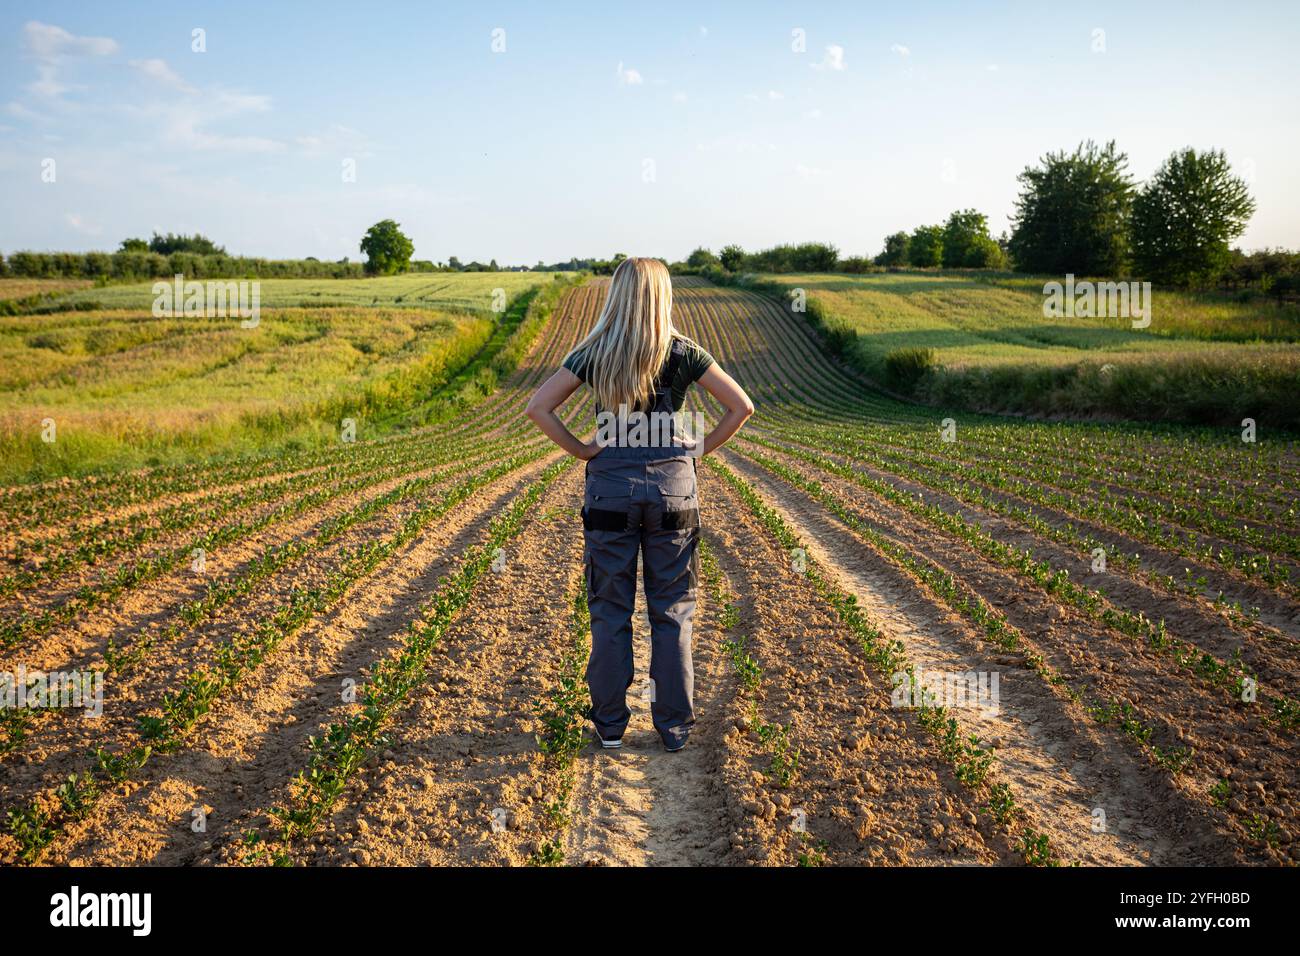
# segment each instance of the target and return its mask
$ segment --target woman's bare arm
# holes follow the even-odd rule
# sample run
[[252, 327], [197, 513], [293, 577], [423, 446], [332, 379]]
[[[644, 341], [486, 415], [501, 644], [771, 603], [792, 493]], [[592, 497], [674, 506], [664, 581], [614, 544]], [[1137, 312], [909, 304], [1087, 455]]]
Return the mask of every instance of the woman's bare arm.
[[725, 444], [754, 412], [754, 406], [747, 394], [718, 364], [713, 363], [698, 380], [699, 384], [725, 408], [726, 412], [705, 438], [702, 452], [705, 456]]
[[567, 369], [561, 368], [545, 381], [529, 401], [525, 413], [539, 428], [543, 433], [565, 451], [583, 461], [593, 458], [602, 449], [594, 442], [584, 443], [573, 435], [555, 413], [556, 409], [566, 401], [582, 383], [580, 379]]

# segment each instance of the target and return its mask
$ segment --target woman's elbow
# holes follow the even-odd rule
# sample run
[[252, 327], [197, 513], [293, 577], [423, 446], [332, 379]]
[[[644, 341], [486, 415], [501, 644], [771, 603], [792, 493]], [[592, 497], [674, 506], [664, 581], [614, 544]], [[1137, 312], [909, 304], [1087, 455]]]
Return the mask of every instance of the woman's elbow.
[[736, 410], [740, 415], [743, 420], [748, 420], [754, 413], [755, 407], [748, 395], [743, 395], [742, 400]]
[[542, 408], [537, 396], [534, 396], [527, 404], [524, 411], [526, 417], [536, 423], [538, 422], [543, 413]]

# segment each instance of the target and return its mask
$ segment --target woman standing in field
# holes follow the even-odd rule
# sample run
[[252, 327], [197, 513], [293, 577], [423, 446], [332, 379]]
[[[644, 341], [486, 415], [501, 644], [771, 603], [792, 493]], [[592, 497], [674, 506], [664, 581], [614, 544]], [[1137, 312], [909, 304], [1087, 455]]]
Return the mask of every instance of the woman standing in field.
[[[629, 258], [615, 269], [604, 308], [593, 329], [531, 399], [525, 413], [563, 450], [587, 462], [583, 510], [585, 575], [593, 645], [586, 674], [592, 701], [589, 715], [604, 748], [619, 748], [630, 715], [625, 696], [634, 676], [631, 621], [635, 603], [637, 555], [641, 553], [651, 636], [652, 720], [668, 751], [681, 750], [694, 723], [691, 637], [696, 598], [699, 526], [695, 460], [731, 439], [754, 410], [742, 388], [697, 344], [675, 331], [671, 323], [672, 285], [667, 268], [657, 259]], [[554, 412], [584, 383], [594, 390], [597, 403], [597, 439], [584, 443], [573, 435]], [[707, 436], [692, 435], [680, 413], [688, 387], [696, 381], [727, 410]]]

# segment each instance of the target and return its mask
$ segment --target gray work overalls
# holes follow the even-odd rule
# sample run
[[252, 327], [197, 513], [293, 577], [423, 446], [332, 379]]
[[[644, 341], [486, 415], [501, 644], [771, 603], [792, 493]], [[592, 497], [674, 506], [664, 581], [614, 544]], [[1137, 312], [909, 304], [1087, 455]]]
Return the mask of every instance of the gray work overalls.
[[[653, 724], [670, 750], [684, 744], [694, 719], [693, 704], [692, 623], [696, 600], [699, 523], [695, 458], [662, 443], [657, 447], [606, 447], [587, 463], [583, 515], [585, 545], [584, 560], [593, 645], [586, 674], [592, 701], [589, 717], [604, 740], [620, 739], [631, 715], [625, 695], [633, 680], [632, 618], [635, 604], [637, 554], [641, 554], [646, 602], [651, 632], [651, 709]], [[654, 411], [672, 414], [672, 382], [685, 348], [676, 339], [668, 361], [656, 381]]]

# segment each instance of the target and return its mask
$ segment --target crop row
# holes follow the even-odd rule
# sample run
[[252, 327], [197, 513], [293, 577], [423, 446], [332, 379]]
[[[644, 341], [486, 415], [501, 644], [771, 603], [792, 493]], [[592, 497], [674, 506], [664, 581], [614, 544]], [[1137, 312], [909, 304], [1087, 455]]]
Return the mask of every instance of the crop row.
[[[409, 479], [387, 493], [362, 502], [348, 511], [323, 522], [312, 536], [272, 547], [250, 562], [237, 575], [210, 583], [202, 595], [181, 606], [170, 624], [160, 632], [138, 634], [125, 649], [111, 638], [104, 653], [105, 675], [123, 676], [133, 671], [159, 646], [172, 643], [236, 600], [251, 595], [257, 587], [279, 572], [330, 545], [349, 529], [391, 506], [421, 495], [452, 477], [471, 471], [482, 464], [484, 458], [459, 460], [456, 466], [421, 478]], [[6, 708], [0, 715], [0, 757], [9, 754], [19, 747], [44, 711], [36, 708]]]
[[[987, 801], [983, 808], [1000, 826], [1010, 827], [1024, 815], [1007, 784], [991, 779], [995, 758], [992, 748], [982, 745], [976, 736], [963, 732], [955, 716], [945, 706], [922, 702], [917, 711], [918, 722], [936, 741], [941, 756], [950, 765], [957, 780]], [[853, 596], [822, 571], [810, 554], [805, 559], [805, 574], [858, 644], [865, 658], [886, 680], [903, 671], [913, 678], [915, 670], [901, 641], [889, 636], [869, 618]], [[714, 457], [705, 459], [706, 465], [737, 494], [771, 538], [785, 551], [808, 550], [777, 509], [767, 504], [749, 483]], [[1029, 864], [1055, 864], [1058, 860], [1046, 837], [1025, 826], [1020, 831], [1017, 847]]]
[[432, 599], [421, 607], [416, 621], [409, 626], [398, 654], [377, 663], [361, 695], [360, 710], [327, 726], [320, 735], [309, 738], [309, 760], [292, 785], [288, 806], [273, 811], [283, 845], [269, 856], [273, 863], [286, 863], [293, 840], [311, 836], [346, 788], [347, 781], [384, 740], [384, 730], [415, 689], [424, 683], [431, 653], [470, 598], [476, 586], [492, 565], [496, 550], [516, 535], [549, 485], [573, 463], [565, 458], [552, 464], [492, 522], [486, 542], [468, 549], [457, 570], [440, 582]]
[[576, 784], [575, 762], [586, 741], [585, 726], [590, 697], [583, 677], [590, 650], [590, 619], [585, 587], [579, 587], [572, 596], [566, 643], [561, 657], [556, 684], [535, 707], [542, 729], [536, 738], [539, 749], [544, 754], [553, 782], [549, 785], [554, 794], [546, 809], [547, 822], [551, 830], [551, 838], [543, 841], [529, 861], [535, 866], [556, 866], [564, 863], [563, 835], [571, 820], [571, 802]]
[[252, 631], [241, 632], [217, 648], [212, 666], [196, 669], [180, 680], [176, 689], [164, 694], [154, 713], [138, 717], [140, 742], [115, 755], [101, 746], [95, 750], [93, 767], [75, 775], [50, 794], [8, 814], [10, 834], [18, 841], [20, 859], [34, 863], [65, 826], [87, 815], [107, 783], [118, 783], [137, 775], [154, 754], [178, 750], [188, 732], [226, 691], [259, 667], [285, 639], [337, 603], [350, 588], [381, 565], [430, 524], [491, 482], [540, 458], [539, 452], [509, 460], [452, 488], [408, 516], [393, 534], [351, 550], [320, 584], [309, 588], [294, 588], [287, 600]]
[[[1216, 516], [1206, 504], [1203, 488], [1188, 489], [1189, 503], [1155, 501], [1150, 495], [1117, 496], [1069, 472], [1070, 465], [1089, 461], [1092, 452], [1076, 448], [1065, 454], [1066, 467], [1055, 469], [1045, 463], [1062, 452], [1039, 447], [1018, 454], [1015, 438], [1028, 425], [998, 426], [1002, 431], [995, 435], [957, 423], [959, 441], [939, 444], [939, 412], [929, 412], [926, 427], [902, 427], [895, 418], [886, 426], [864, 421], [856, 401], [829, 398], [825, 382], [816, 377], [830, 367], [818, 354], [798, 352], [797, 343], [784, 345], [782, 350], [795, 353], [793, 362], [803, 374], [792, 376], [788, 366], [776, 367], [769, 360], [752, 367], [749, 378], [774, 382], [774, 406], [763, 420], [783, 424], [788, 431], [830, 433], [838, 441], [851, 436], [859, 445], [869, 445], [887, 468], [891, 462], [972, 472], [1002, 485], [1031, 486], [1040, 494], [1085, 502], [1091, 516], [1136, 528], [1135, 534], [1151, 527], [1156, 544], [1183, 543], [1185, 533], [1176, 528], [1181, 523], [1213, 533], [1227, 540], [1283, 554], [1300, 553], [1300, 536], [1242, 522], [1268, 520], [1274, 513], [1257, 502], [1250, 502], [1247, 511], [1225, 518]], [[1272, 562], [1267, 555], [1234, 555], [1224, 550], [1219, 560], [1277, 580], [1284, 580], [1287, 569]], [[1150, 515], [1168, 520], [1175, 528], [1165, 532]], [[817, 382], [810, 391], [800, 384], [801, 378]], [[721, 336], [729, 335], [726, 321], [718, 322]], [[1128, 462], [1125, 471], [1143, 466], [1137, 462]], [[1208, 543], [1199, 549], [1205, 554], [1212, 550]], [[1055, 479], [1063, 490], [1048, 487]], [[1168, 483], [1167, 469], [1158, 473]], [[1052, 426], [1058, 433], [1068, 426]], [[1288, 504], [1294, 516], [1294, 500]]]
[[[1051, 686], [1059, 687], [1068, 697], [1082, 705], [1086, 713], [1100, 725], [1117, 730], [1171, 776], [1191, 774], [1197, 758], [1191, 749], [1183, 745], [1161, 746], [1156, 739], [1180, 740], [1180, 729], [1163, 720], [1157, 727], [1153, 714], [1142, 715], [1145, 708], [1120, 699], [1094, 696], [1084, 685], [1091, 683], [1086, 676], [1070, 677], [1053, 667], [1003, 614], [990, 606], [975, 590], [932, 561], [913, 554], [872, 527], [822, 485], [777, 462], [759, 460], [762, 456], [744, 455], [758, 465], [803, 492], [829, 511], [852, 533], [896, 565], [915, 576], [954, 611], [971, 622], [980, 635], [1004, 651], [1020, 654], [1029, 668]], [[1261, 815], [1238, 814], [1237, 826], [1251, 839], [1260, 842], [1257, 832], [1263, 824]], [[1197, 676], [1196, 661], [1180, 657], [1163, 644], [1150, 644], [1156, 651], [1167, 651], [1172, 661]]]
[[[998, 468], [981, 468], [973, 473], [970, 464], [960, 459], [962, 452], [956, 444], [939, 446], [946, 450], [943, 458], [926, 449], [905, 455], [888, 452], [890, 437], [907, 429], [868, 428], [857, 420], [831, 419], [832, 425], [812, 425], [803, 413], [807, 406], [800, 406], [797, 402], [777, 401], [775, 408], [764, 408], [758, 428], [779, 428], [784, 434], [797, 434], [796, 441], [808, 442], [814, 435], [823, 446], [841, 448], [848, 444], [862, 459], [872, 460], [881, 470], [896, 471], [902, 467], [925, 467], [954, 476], [973, 477], [1035, 501], [1115, 527], [1152, 544], [1239, 570], [1242, 574], [1270, 581], [1284, 588], [1291, 569], [1265, 554], [1249, 553], [1239, 554], [1207, 544], [1191, 548], [1186, 532], [1171, 531], [1147, 519], [1138, 511], [1113, 503], [1100, 503], [1089, 497], [1055, 492], [1031, 480], [1007, 479]], [[790, 372], [764, 364], [750, 368], [750, 377], [777, 382], [787, 382]], [[733, 322], [721, 321], [713, 328], [730, 347]], [[931, 425], [920, 439], [932, 447], [936, 445], [937, 429]], [[736, 354], [745, 355], [755, 351], [742, 346]], [[1010, 450], [1002, 446], [1003, 457], [1010, 457]], [[766, 350], [757, 350], [757, 355], [771, 354]], [[767, 332], [759, 324], [758, 333]]]

